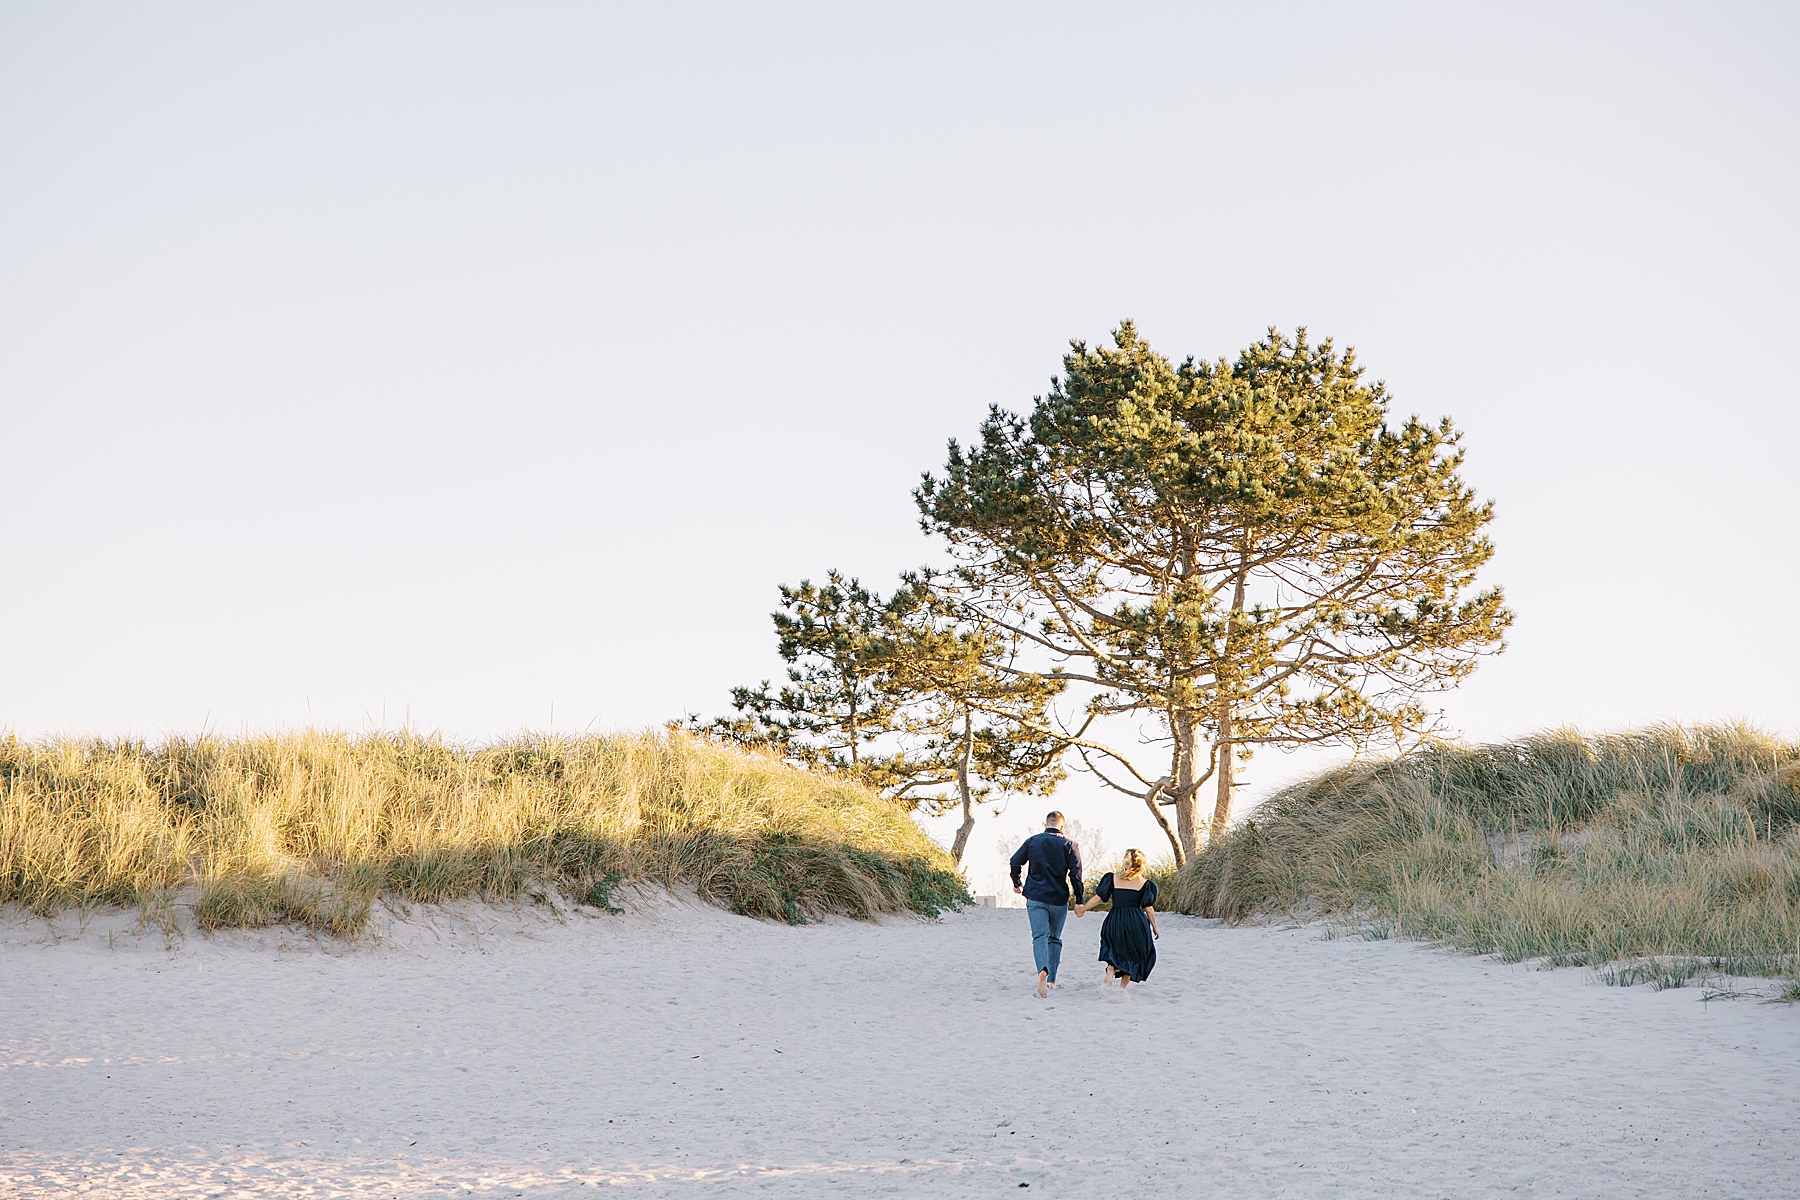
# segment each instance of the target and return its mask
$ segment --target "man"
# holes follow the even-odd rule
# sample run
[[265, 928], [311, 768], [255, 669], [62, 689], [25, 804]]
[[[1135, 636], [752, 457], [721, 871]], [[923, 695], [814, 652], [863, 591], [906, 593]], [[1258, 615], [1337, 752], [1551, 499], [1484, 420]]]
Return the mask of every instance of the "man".
[[[1062, 813], [1053, 810], [1045, 817], [1046, 830], [1027, 839], [1010, 859], [1011, 875], [1015, 893], [1024, 894], [1033, 940], [1034, 959], [1038, 969], [1036, 995], [1043, 998], [1055, 986], [1062, 945], [1061, 933], [1066, 919], [1071, 891], [1077, 904], [1084, 899], [1079, 848], [1061, 832], [1064, 820]], [[1021, 887], [1020, 872], [1028, 863], [1030, 868]]]

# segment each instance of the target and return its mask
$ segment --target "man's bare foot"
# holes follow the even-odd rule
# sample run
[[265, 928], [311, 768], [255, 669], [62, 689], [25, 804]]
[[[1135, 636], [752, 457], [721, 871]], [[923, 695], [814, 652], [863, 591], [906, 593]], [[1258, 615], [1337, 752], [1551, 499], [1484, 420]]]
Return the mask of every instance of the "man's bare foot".
[[1043, 999], [1047, 994], [1047, 970], [1040, 972], [1037, 983], [1036, 992], [1037, 996]]

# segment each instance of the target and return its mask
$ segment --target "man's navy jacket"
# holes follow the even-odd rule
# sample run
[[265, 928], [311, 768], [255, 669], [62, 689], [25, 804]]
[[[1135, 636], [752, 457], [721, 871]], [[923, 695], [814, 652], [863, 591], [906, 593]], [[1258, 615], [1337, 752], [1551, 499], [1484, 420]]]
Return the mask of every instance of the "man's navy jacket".
[[1065, 905], [1069, 902], [1071, 886], [1077, 904], [1084, 899], [1081, 862], [1078, 846], [1058, 830], [1051, 828], [1028, 838], [1010, 859], [1011, 877], [1015, 887], [1019, 887], [1021, 868], [1029, 861], [1029, 868], [1022, 890], [1027, 899], [1054, 905]]

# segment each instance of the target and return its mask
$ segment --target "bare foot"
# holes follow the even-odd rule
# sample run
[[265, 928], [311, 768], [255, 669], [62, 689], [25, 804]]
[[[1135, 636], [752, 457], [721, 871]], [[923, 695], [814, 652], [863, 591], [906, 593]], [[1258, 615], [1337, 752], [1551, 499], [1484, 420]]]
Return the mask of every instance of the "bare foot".
[[1036, 995], [1041, 998], [1047, 996], [1047, 970], [1040, 972], [1037, 983], [1036, 991]]
[[1115, 976], [1115, 970], [1110, 964], [1106, 964], [1103, 977], [1103, 984], [1110, 984], [1113, 980]]

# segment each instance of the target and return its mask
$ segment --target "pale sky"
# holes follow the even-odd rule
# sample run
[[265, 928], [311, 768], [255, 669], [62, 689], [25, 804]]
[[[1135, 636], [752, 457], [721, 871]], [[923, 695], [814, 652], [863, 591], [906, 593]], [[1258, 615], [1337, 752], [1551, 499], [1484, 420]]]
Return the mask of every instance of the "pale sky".
[[[1743, 720], [1800, 735], [1796, 324], [1800, 319], [1800, 9], [1790, 5], [617, 5], [12, 3], [0, 10], [0, 448], [3, 452], [0, 725], [24, 737], [411, 725], [475, 741], [531, 730], [630, 730], [728, 706], [728, 687], [779, 673], [768, 619], [778, 585], [839, 567], [878, 587], [937, 552], [918, 530], [910, 489], [995, 404], [1027, 411], [1074, 336], [1096, 342], [1127, 316], [1169, 357], [1232, 355], [1272, 324], [1353, 345], [1405, 414], [1450, 415], [1466, 433], [1466, 479], [1498, 505], [1492, 569], [1519, 616], [1507, 650], [1446, 701], [1447, 719], [1469, 739], [1498, 739], [1565, 723], [1601, 731], [1660, 721]], [[1119, 848], [1164, 849], [1142, 808], [1075, 777], [1056, 802]], [[1041, 808], [1034, 799], [977, 831], [976, 883]], [[1263, 755], [1247, 771], [1249, 800], [1325, 760]]]

